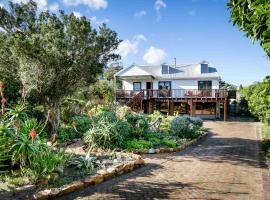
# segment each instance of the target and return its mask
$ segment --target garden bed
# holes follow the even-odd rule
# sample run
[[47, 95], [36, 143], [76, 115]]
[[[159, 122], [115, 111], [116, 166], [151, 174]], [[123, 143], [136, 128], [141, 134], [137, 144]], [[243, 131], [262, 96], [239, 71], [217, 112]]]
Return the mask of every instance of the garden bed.
[[[90, 167], [88, 172], [79, 168], [75, 165], [80, 164], [75, 161], [74, 165], [67, 167], [61, 172], [60, 171], [52, 173], [49, 177], [37, 181], [37, 185], [28, 184], [21, 187], [12, 187], [5, 185], [8, 190], [0, 192], [1, 198], [6, 199], [48, 199], [54, 197], [59, 196], [70, 193], [77, 190], [93, 185], [97, 184], [109, 179], [131, 171], [144, 165], [144, 161], [141, 156], [130, 153], [116, 152], [100, 152], [93, 155], [91, 163], [93, 164], [93, 168]], [[76, 154], [78, 160], [85, 156], [84, 150], [82, 150], [82, 146], [74, 148], [74, 145], [66, 150]]]
[[204, 133], [204, 134], [195, 139], [188, 141], [185, 142], [181, 145], [177, 147], [172, 148], [164, 147], [159, 148], [143, 149], [136, 149], [132, 150], [132, 153], [139, 154], [159, 154], [163, 153], [178, 152], [185, 149], [186, 148], [196, 143], [200, 140], [202, 139], [208, 135], [208, 133]]

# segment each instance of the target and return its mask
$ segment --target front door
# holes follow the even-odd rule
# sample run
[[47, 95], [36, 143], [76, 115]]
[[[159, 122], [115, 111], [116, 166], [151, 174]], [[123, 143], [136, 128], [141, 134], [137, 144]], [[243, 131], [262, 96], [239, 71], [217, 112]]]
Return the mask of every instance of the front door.
[[146, 82], [147, 96], [148, 97], [152, 97], [152, 87], [153, 83], [151, 82]]

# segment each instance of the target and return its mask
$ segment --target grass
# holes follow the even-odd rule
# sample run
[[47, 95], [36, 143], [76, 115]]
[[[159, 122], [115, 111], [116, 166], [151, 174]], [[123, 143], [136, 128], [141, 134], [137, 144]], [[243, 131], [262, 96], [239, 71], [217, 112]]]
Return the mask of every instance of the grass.
[[262, 145], [262, 147], [266, 154], [266, 159], [270, 164], [270, 126], [266, 125], [264, 125], [262, 129], [262, 134], [264, 139]]

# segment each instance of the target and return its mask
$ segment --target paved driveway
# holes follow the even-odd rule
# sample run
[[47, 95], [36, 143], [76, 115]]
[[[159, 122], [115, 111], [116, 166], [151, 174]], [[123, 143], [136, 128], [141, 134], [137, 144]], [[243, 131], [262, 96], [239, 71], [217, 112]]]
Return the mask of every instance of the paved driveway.
[[210, 199], [221, 199], [236, 200], [241, 199], [245, 200], [270, 199], [270, 190], [268, 182], [268, 172], [263, 165], [259, 144], [258, 124], [250, 122], [213, 122], [209, 121], [204, 124], [210, 128], [211, 134], [203, 141], [198, 145], [189, 148], [184, 151], [178, 153], [172, 154], [150, 156], [146, 159], [148, 164], [144, 167], [124, 176], [107, 181], [97, 186], [86, 189], [61, 198], [62, 200], [73, 199]]

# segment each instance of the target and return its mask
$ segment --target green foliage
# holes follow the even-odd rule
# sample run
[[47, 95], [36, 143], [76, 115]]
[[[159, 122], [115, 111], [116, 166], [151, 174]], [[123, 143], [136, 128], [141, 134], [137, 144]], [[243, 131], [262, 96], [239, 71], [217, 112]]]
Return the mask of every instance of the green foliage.
[[145, 133], [146, 129], [147, 131], [149, 127], [147, 116], [143, 114], [135, 113], [131, 113], [133, 114], [129, 114], [126, 118], [126, 121], [130, 124], [132, 128], [131, 130], [131, 134], [132, 136], [137, 138], [141, 136]]
[[171, 125], [172, 121], [174, 118], [173, 116], [168, 116], [164, 115], [158, 111], [155, 111], [154, 113], [148, 116], [149, 118], [150, 123], [152, 123], [156, 121], [156, 120], [160, 118], [161, 119], [161, 123], [159, 129], [164, 133], [169, 134], [169, 133], [171, 129]]
[[99, 121], [98, 121], [92, 129], [90, 129], [85, 133], [84, 140], [88, 145], [90, 150], [94, 148], [113, 149], [119, 147], [121, 147], [125, 138], [126, 138], [128, 134], [127, 130], [129, 129], [129, 125], [125, 122], [121, 121], [107, 121], [105, 117], [101, 117]]
[[97, 158], [95, 157], [88, 156], [90, 157], [88, 157], [81, 156], [77, 157], [73, 157], [69, 162], [69, 164], [70, 164], [81, 170], [82, 169], [89, 174], [91, 174], [95, 168], [99, 167], [98, 166], [96, 162]]
[[[100, 26], [98, 31], [92, 27], [90, 21], [85, 17], [78, 18], [73, 14], [67, 15], [62, 11], [58, 14], [37, 11], [37, 7], [35, 2], [31, 0], [25, 4], [15, 4], [11, 2], [9, 10], [1, 6], [0, 11], [1, 18], [0, 23], [0, 27], [5, 30], [4, 34], [7, 42], [3, 43], [10, 51], [11, 57], [16, 59], [15, 68], [19, 78], [24, 84], [25, 93], [26, 97], [35, 96], [36, 102], [46, 106], [51, 113], [49, 122], [51, 131], [55, 135], [60, 124], [60, 103], [62, 99], [73, 94], [79, 87], [88, 86], [96, 81], [98, 76], [102, 74], [104, 68], [108, 62], [119, 59], [119, 55], [113, 53], [121, 41], [119, 40], [116, 32], [111, 30], [104, 25]], [[10, 65], [6, 65], [7, 70]]]
[[249, 86], [241, 90], [241, 94], [248, 102], [249, 111], [255, 116], [259, 118], [262, 121], [266, 123], [270, 124], [270, 77], [266, 77], [263, 81]]
[[172, 134], [180, 138], [193, 139], [197, 137], [201, 134], [202, 120], [201, 120], [198, 118], [193, 118], [186, 116], [182, 116], [184, 117], [175, 117], [173, 121], [172, 122], [171, 128]]
[[264, 125], [262, 129], [262, 134], [264, 139], [262, 145], [262, 147], [266, 154], [266, 158], [269, 163], [270, 161], [270, 126], [266, 125]]
[[124, 148], [127, 149], [149, 149], [153, 147], [153, 145], [150, 141], [135, 139], [131, 139], [133, 140], [126, 140], [123, 145]]
[[37, 177], [41, 176], [45, 176], [50, 174], [55, 171], [58, 167], [62, 167], [66, 166], [71, 157], [70, 155], [65, 154], [64, 150], [56, 151], [53, 150], [49, 148], [48, 148], [44, 151], [38, 151], [33, 157], [31, 162], [30, 169], [34, 171]]
[[270, 9], [270, 5], [269, 0], [255, 0], [251, 1], [245, 0], [230, 0], [228, 4], [228, 8], [230, 9], [231, 15], [231, 19], [234, 25], [237, 24], [240, 29], [246, 33], [247, 37], [251, 38], [251, 39], [259, 41], [261, 45], [264, 49], [270, 58], [270, 17], [269, 13]]
[[5, 133], [3, 135], [3, 132], [0, 132], [0, 173], [4, 173], [4, 172], [8, 171], [11, 165], [11, 140], [7, 137]]
[[92, 125], [93, 119], [92, 121], [88, 115], [80, 115], [75, 117], [74, 118], [74, 123], [76, 124], [74, 124], [76, 128], [76, 131], [80, 134], [82, 134], [89, 130], [91, 127], [92, 129]]
[[104, 101], [104, 103], [108, 103], [113, 101], [114, 99], [114, 85], [113, 81], [101, 80], [100, 80], [94, 84], [91, 89], [91, 94], [97, 97], [100, 101]]
[[177, 141], [172, 139], [166, 138], [165, 136], [165, 138], [161, 140], [161, 144], [168, 147], [173, 148], [177, 147]]
[[237, 90], [237, 86], [226, 82], [222, 80], [220, 80], [219, 83], [219, 88], [221, 89], [236, 90]]
[[72, 139], [79, 138], [83, 136], [83, 134], [81, 134], [75, 130], [72, 126], [68, 125], [62, 125], [59, 129], [57, 138], [57, 142], [62, 143]]

